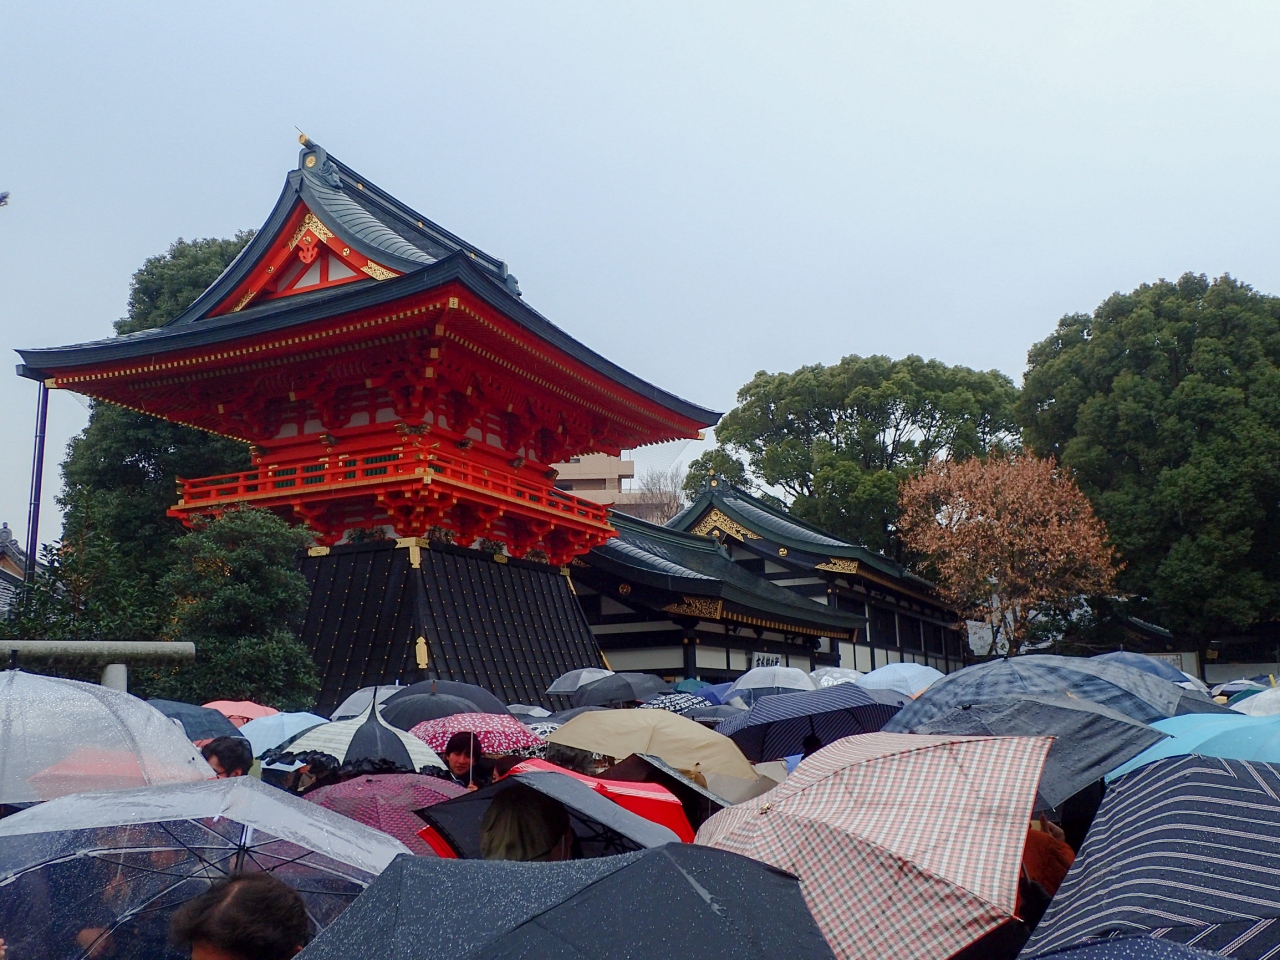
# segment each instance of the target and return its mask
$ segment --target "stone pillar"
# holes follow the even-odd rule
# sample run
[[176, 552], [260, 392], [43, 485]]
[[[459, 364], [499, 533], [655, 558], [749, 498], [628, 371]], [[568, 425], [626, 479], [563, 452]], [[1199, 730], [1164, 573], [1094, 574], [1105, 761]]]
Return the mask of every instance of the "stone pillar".
[[100, 682], [102, 686], [121, 691], [127, 692], [128, 671], [125, 663], [110, 663], [103, 668]]

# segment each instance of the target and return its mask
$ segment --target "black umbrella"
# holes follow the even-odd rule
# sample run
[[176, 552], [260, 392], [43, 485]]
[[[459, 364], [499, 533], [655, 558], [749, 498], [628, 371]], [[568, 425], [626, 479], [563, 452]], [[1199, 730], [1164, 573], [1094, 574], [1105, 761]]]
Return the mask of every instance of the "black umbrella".
[[672, 687], [657, 676], [641, 673], [615, 673], [615, 674], [582, 686], [572, 694], [571, 701], [574, 707], [595, 705], [608, 706], [646, 700], [657, 694], [670, 691]]
[[475, 713], [482, 712], [474, 702], [457, 696], [439, 693], [410, 694], [402, 698], [392, 698], [385, 703], [382, 710], [382, 718], [393, 727], [407, 731], [420, 722], [439, 719], [461, 713]]
[[507, 706], [491, 692], [477, 685], [456, 681], [438, 679], [417, 682], [404, 687], [383, 702], [383, 707], [388, 706], [408, 696], [426, 694], [441, 694], [459, 698], [472, 702], [481, 713], [509, 714]]
[[317, 755], [330, 758], [349, 772], [418, 772], [427, 767], [443, 768], [442, 760], [423, 741], [382, 721], [372, 700], [363, 717], [321, 724], [301, 732], [273, 749], [263, 753], [261, 759], [267, 763], [303, 761], [312, 762]]
[[209, 740], [222, 736], [241, 737], [237, 727], [222, 713], [213, 709], [182, 702], [160, 699], [151, 699], [146, 701], [166, 716], [179, 721], [190, 741]]
[[1039, 785], [1038, 809], [1051, 809], [1160, 740], [1167, 735], [1121, 713], [1084, 699], [1041, 696], [1015, 696], [990, 699], [979, 703], [961, 705], [926, 720], [913, 720], [913, 706], [906, 707], [884, 727], [886, 732], [921, 734], [944, 734], [990, 736], [1054, 736]]
[[637, 815], [612, 802], [574, 778], [556, 772], [529, 772], [507, 777], [489, 786], [415, 812], [463, 859], [481, 859], [481, 823], [490, 803], [498, 794], [520, 783], [561, 802], [569, 813], [571, 825], [585, 857], [598, 857], [661, 845], [679, 839], [671, 830]]
[[1021, 957], [1042, 957], [1096, 940], [1144, 934], [1243, 960], [1280, 956], [1280, 782], [1280, 771], [1268, 764], [1185, 755], [1156, 761], [1112, 782], [1077, 858]]
[[755, 762], [776, 760], [805, 752], [807, 738], [816, 737], [819, 748], [849, 736], [878, 731], [899, 712], [900, 695], [893, 691], [868, 690], [853, 684], [839, 684], [815, 690], [767, 696], [755, 700], [748, 712], [724, 721], [715, 729], [734, 740], [748, 760]]
[[454, 861], [402, 856], [395, 860], [348, 911], [299, 955], [299, 960], [348, 960], [355, 955], [390, 960], [456, 960], [460, 958], [539, 958], [543, 960], [614, 960], [685, 958], [724, 960], [831, 960], [834, 956], [807, 909], [795, 877], [756, 861], [698, 845], [674, 843], [647, 850], [589, 861], [553, 863]]

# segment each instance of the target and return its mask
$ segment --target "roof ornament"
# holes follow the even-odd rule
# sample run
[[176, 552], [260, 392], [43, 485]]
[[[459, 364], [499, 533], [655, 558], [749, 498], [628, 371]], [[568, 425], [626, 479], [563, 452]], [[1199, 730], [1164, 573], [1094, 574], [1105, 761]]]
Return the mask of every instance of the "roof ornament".
[[336, 166], [329, 161], [328, 155], [324, 148], [310, 140], [305, 133], [300, 132], [298, 138], [302, 148], [299, 154], [299, 161], [298, 168], [306, 174], [313, 176], [330, 187], [337, 188], [341, 186], [340, 177]]

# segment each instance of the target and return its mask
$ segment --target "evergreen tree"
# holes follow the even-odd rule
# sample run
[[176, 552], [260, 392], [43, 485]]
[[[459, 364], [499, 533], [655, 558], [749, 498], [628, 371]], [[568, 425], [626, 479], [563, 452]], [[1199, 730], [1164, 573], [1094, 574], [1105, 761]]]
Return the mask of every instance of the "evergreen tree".
[[173, 542], [173, 563], [158, 585], [161, 594], [171, 599], [168, 639], [194, 642], [197, 651], [195, 664], [172, 671], [155, 671], [140, 680], [148, 695], [198, 703], [215, 699], [252, 700], [286, 710], [309, 709], [319, 688], [314, 663], [294, 632], [305, 612], [310, 588], [298, 568], [297, 555], [311, 541], [306, 531], [292, 527], [268, 511], [246, 508], [229, 510], [221, 517], [197, 528]]

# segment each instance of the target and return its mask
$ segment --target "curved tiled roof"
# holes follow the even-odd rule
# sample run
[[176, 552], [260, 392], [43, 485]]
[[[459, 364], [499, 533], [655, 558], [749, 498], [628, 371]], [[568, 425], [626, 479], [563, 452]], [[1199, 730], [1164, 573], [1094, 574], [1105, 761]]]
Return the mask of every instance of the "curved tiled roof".
[[588, 563], [606, 568], [637, 583], [647, 583], [660, 589], [716, 596], [735, 605], [812, 626], [852, 630], [862, 626], [865, 621], [861, 616], [834, 609], [774, 583], [732, 561], [720, 545], [707, 538], [681, 532], [612, 511], [610, 519], [619, 536], [592, 550], [586, 559]]

